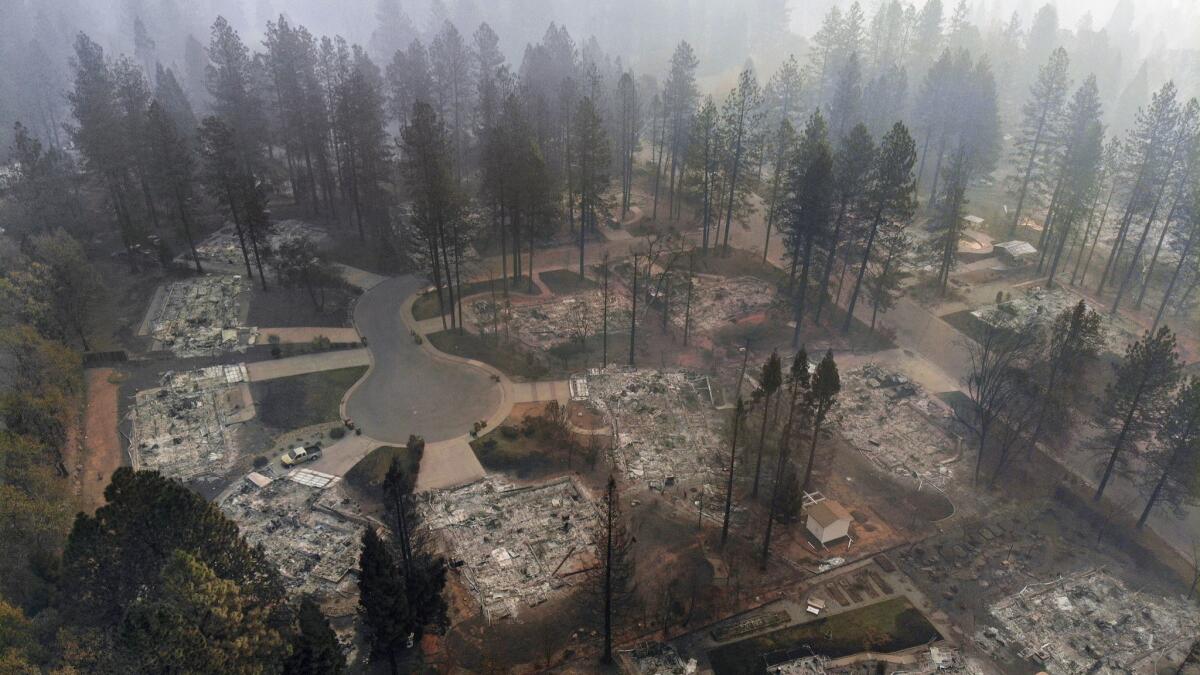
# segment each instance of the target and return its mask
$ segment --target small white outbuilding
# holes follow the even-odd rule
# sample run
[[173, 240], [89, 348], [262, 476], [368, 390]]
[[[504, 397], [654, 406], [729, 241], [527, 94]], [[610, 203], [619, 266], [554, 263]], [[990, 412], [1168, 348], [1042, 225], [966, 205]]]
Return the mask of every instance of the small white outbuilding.
[[849, 535], [849, 528], [852, 517], [848, 511], [835, 501], [826, 499], [810, 505], [807, 509], [807, 518], [806, 525], [809, 532], [823, 545]]

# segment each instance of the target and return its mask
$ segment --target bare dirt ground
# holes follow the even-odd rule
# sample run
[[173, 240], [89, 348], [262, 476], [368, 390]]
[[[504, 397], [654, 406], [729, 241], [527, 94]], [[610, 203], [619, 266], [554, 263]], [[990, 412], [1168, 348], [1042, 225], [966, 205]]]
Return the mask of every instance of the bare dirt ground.
[[68, 461], [68, 468], [78, 467], [74, 474], [79, 492], [80, 507], [87, 512], [91, 512], [104, 503], [103, 492], [112, 474], [122, 463], [122, 454], [120, 438], [118, 432], [118, 395], [120, 387], [116, 380], [118, 372], [110, 368], [101, 368], [85, 371], [87, 396], [83, 419], [82, 451], [74, 463]]

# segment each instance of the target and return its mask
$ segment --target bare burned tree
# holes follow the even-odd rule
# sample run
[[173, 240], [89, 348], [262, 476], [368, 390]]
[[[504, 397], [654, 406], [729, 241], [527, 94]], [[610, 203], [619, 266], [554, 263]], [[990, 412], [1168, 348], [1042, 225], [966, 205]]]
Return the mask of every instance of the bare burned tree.
[[978, 447], [973, 482], [978, 483], [982, 462], [991, 433], [998, 422], [1016, 416], [1025, 388], [1022, 370], [1035, 355], [1041, 343], [1039, 327], [1033, 321], [1012, 325], [999, 310], [994, 310], [982, 320], [982, 327], [975, 339], [964, 338], [970, 361], [970, 373], [964, 382], [970, 402], [967, 410], [954, 409], [957, 417], [974, 433]]
[[614, 618], [628, 609], [635, 593], [633, 539], [627, 529], [622, 516], [619, 491], [614, 477], [610, 475], [601, 509], [603, 533], [602, 531], [600, 580], [604, 615], [602, 664], [612, 663], [612, 639]]

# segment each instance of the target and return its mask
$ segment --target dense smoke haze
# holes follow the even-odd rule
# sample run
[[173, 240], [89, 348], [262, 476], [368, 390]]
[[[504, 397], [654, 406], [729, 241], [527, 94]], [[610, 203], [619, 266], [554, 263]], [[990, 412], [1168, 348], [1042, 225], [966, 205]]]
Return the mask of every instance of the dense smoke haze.
[[[45, 135], [64, 110], [70, 51], [76, 32], [84, 31], [111, 55], [127, 53], [146, 63], [160, 62], [188, 80], [183, 85], [199, 107], [204, 107], [202, 60], [213, 18], [223, 15], [253, 49], [260, 48], [268, 22], [283, 16], [318, 36], [340, 36], [365, 48], [380, 64], [415, 37], [430, 41], [445, 20], [451, 20], [466, 37], [483, 21], [499, 35], [499, 48], [510, 63], [518, 65], [527, 45], [538, 43], [551, 21], [564, 26], [581, 49], [599, 52], [642, 74], [657, 76], [664, 72], [675, 42], [687, 39], [696, 51], [702, 88], [718, 91], [732, 85], [737, 72], [749, 59], [762, 74], [771, 72], [790, 54], [804, 60], [829, 8], [849, 9], [850, 2], [837, 1], [753, 0], [735, 3], [713, 0], [630, 2], [621, 0], [581, 3], [564, 0], [506, 0], [497, 2], [425, 0], [355, 0], [334, 4], [312, 0], [207, 0], [189, 3], [172, 0], [7, 0], [0, 32], [0, 147], [7, 147], [12, 122], [22, 120]], [[1015, 59], [1003, 46], [1006, 27], [1025, 40], [1033, 29], [1040, 44], [1023, 44], [1024, 50], [1048, 53], [1058, 43], [1074, 52], [1073, 73], [1096, 72], [1111, 120], [1119, 110], [1118, 98], [1131, 83], [1139, 91], [1150, 91], [1172, 77], [1184, 94], [1194, 91], [1200, 78], [1200, 4], [1186, 0], [1064, 0], [1047, 4], [1036, 0], [978, 0], [960, 3], [940, 2], [945, 29], [960, 16], [981, 39], [964, 46], [991, 59], [998, 72]], [[876, 0], [861, 2], [865, 31], [886, 3]], [[904, 2], [905, 11], [914, 16], [924, 3]]]
[[643, 675], [1200, 673], [1200, 0], [0, 0], [0, 675], [161, 674], [639, 673]]

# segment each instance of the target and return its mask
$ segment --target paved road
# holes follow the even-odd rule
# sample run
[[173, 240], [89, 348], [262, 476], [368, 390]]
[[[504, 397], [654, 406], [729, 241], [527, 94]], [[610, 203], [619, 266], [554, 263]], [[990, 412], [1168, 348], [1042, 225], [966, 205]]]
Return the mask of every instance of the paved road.
[[373, 364], [366, 378], [355, 387], [346, 403], [346, 412], [369, 437], [385, 442], [403, 444], [410, 434], [422, 435], [429, 443], [455, 438], [469, 432], [473, 421], [488, 419], [501, 403], [501, 390], [485, 371], [462, 364], [435, 360], [431, 354], [413, 341], [400, 315], [402, 301], [428, 285], [414, 275], [387, 279], [364, 293], [357, 302], [354, 315], [355, 324], [360, 334], [367, 338]]

